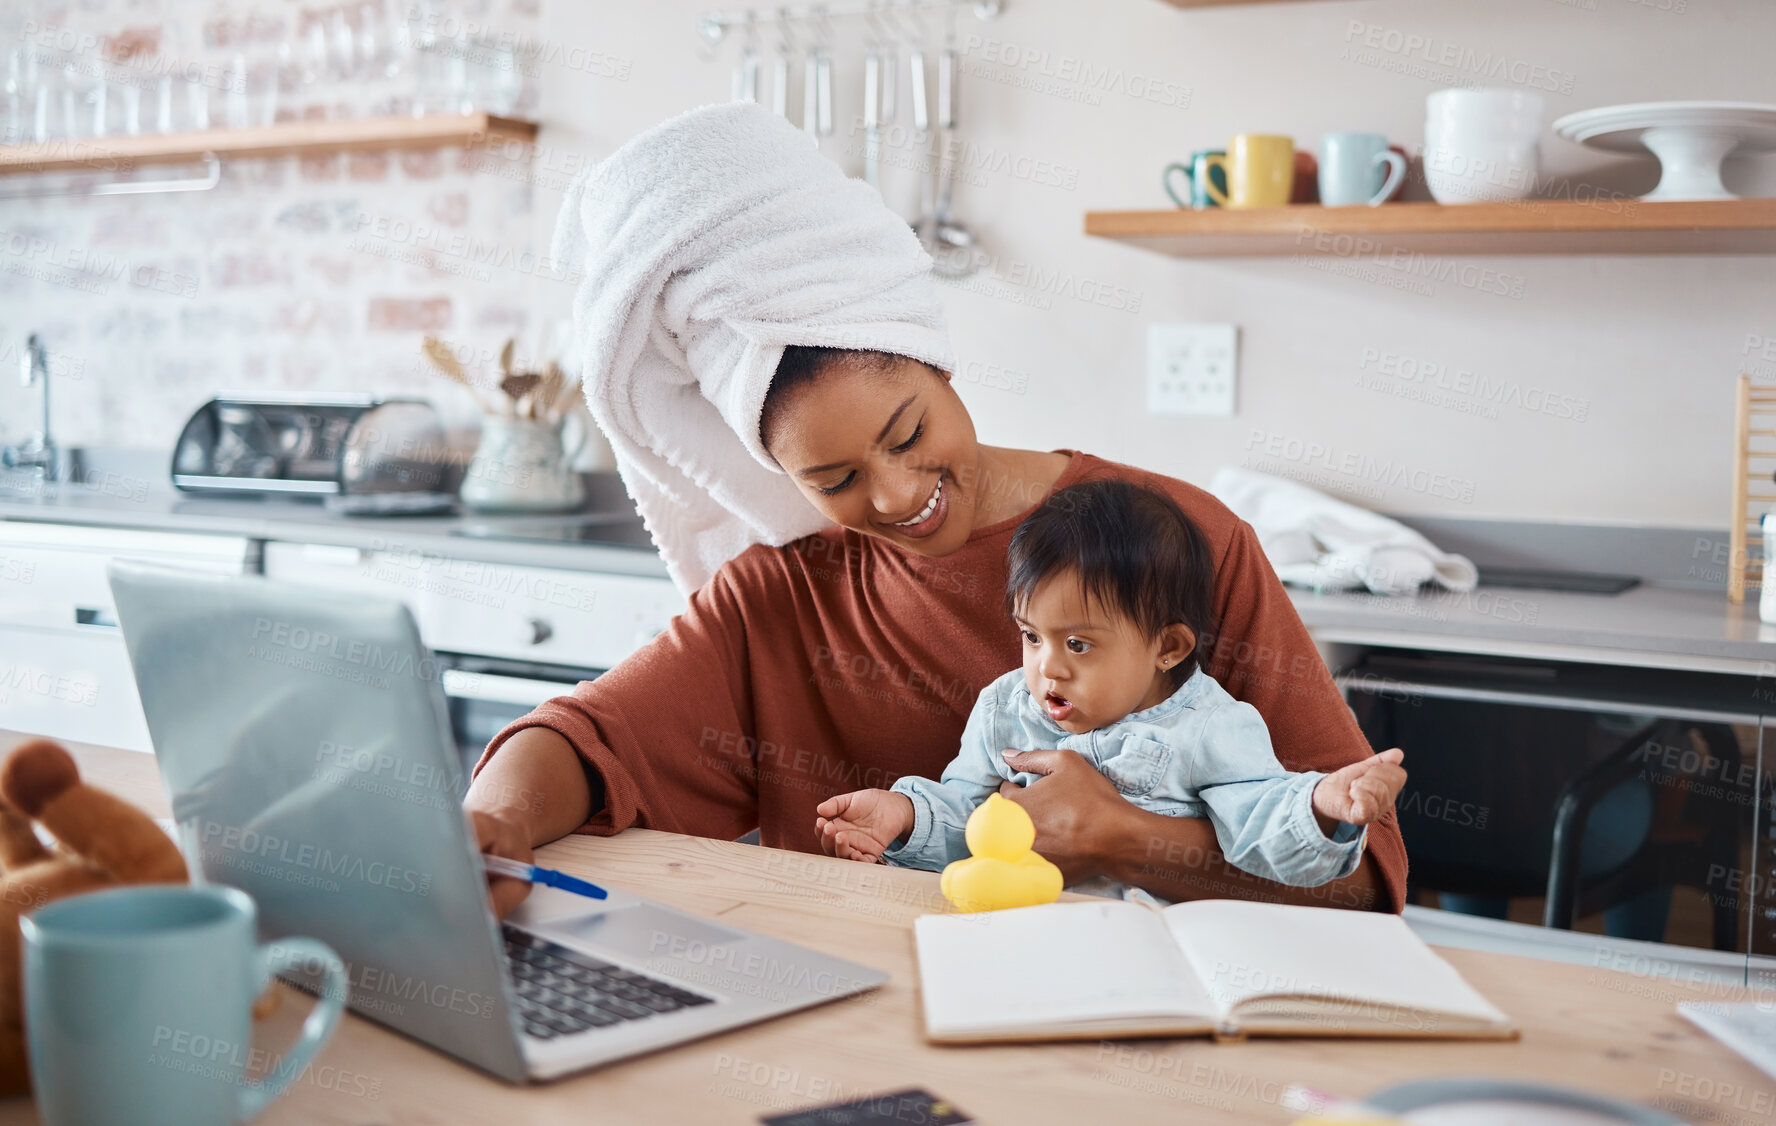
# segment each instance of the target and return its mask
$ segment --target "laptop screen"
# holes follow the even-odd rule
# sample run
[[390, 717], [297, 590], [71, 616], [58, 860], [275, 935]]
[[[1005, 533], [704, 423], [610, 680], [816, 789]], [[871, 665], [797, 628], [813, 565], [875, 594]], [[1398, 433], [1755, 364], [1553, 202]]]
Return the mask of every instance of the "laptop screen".
[[523, 1064], [504, 993], [498, 927], [487, 902], [479, 856], [460, 803], [467, 782], [452, 742], [438, 666], [423, 646], [408, 611], [399, 602], [237, 576], [216, 576], [119, 563], [111, 568], [112, 587], [150, 733], [189, 865], [205, 880], [244, 889], [258, 902], [262, 938], [309, 935], [330, 944], [348, 964], [353, 1009], [511, 1079], [523, 1077]]

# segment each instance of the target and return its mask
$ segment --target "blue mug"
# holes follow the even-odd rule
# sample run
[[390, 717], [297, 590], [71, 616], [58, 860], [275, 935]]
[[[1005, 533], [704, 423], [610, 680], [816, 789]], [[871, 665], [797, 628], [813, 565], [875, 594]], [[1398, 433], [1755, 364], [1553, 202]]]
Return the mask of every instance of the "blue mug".
[[[217, 886], [156, 885], [113, 889], [57, 901], [21, 919], [27, 1040], [36, 1099], [44, 1126], [233, 1126], [261, 1112], [308, 1064], [336, 1027], [347, 995], [346, 971], [336, 953], [316, 939], [289, 938], [258, 946], [255, 902], [240, 890]], [[318, 971], [323, 980], [318, 1001], [305, 1020], [298, 1041], [269, 1075], [248, 1081], [252, 1003], [279, 970]]]
[[1318, 172], [1320, 202], [1326, 206], [1378, 206], [1390, 197], [1405, 177], [1407, 164], [1401, 155], [1390, 150], [1386, 136], [1378, 133], [1338, 132], [1325, 134], [1322, 139]]

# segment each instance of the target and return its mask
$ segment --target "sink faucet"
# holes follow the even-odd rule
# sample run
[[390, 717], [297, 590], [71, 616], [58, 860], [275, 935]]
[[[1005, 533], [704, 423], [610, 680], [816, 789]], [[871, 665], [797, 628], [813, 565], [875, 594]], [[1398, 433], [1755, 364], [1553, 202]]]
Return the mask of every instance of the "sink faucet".
[[46, 352], [40, 337], [34, 332], [28, 336], [20, 360], [21, 385], [28, 388], [42, 379], [42, 427], [23, 443], [0, 448], [0, 464], [8, 468], [35, 469], [37, 477], [42, 481], [53, 482], [56, 478], [57, 458], [51, 434], [50, 413], [50, 375]]

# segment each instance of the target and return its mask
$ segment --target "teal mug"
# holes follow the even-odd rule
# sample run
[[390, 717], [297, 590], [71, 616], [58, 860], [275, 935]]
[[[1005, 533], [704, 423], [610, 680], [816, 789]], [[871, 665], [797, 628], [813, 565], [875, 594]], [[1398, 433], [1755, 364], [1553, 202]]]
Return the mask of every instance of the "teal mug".
[[1378, 206], [1389, 198], [1406, 176], [1406, 158], [1390, 149], [1387, 138], [1382, 133], [1336, 132], [1323, 135], [1318, 165], [1318, 182], [1320, 201], [1325, 206]]
[[[1225, 149], [1195, 151], [1188, 163], [1174, 163], [1167, 166], [1162, 173], [1162, 183], [1166, 192], [1179, 208], [1203, 209], [1219, 206], [1204, 185], [1211, 180], [1224, 197], [1228, 194], [1225, 169], [1220, 163], [1211, 164], [1209, 157], [1225, 156]], [[1183, 173], [1188, 185], [1182, 194], [1174, 190], [1172, 179], [1174, 171]]]
[[[44, 1126], [233, 1126], [260, 1113], [309, 1063], [337, 1026], [347, 994], [347, 974], [337, 954], [316, 939], [288, 938], [257, 946], [255, 902], [240, 890], [217, 886], [158, 885], [112, 889], [57, 901], [22, 919], [26, 1027], [33, 1085]], [[255, 1082], [246, 1078], [246, 1063], [253, 1056], [251, 1006], [278, 970], [317, 970], [323, 979], [319, 999], [304, 1021], [299, 1039], [270, 1073]]]

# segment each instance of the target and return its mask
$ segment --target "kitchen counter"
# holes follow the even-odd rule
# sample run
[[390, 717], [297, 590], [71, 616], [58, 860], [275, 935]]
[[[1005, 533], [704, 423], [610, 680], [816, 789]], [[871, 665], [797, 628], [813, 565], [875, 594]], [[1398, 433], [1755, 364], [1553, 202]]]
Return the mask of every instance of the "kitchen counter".
[[1644, 584], [1617, 595], [1604, 595], [1483, 586], [1467, 595], [1431, 590], [1409, 599], [1352, 593], [1319, 593], [1291, 588], [1290, 596], [1306, 625], [1320, 643], [1384, 646], [1655, 668], [1776, 676], [1776, 626], [1760, 622], [1754, 602], [1733, 606], [1722, 591]]
[[[198, 496], [137, 476], [109, 474], [94, 478], [94, 484], [49, 486], [39, 496], [0, 496], [0, 520], [220, 534], [276, 541], [308, 543], [507, 564], [664, 578], [666, 569], [614, 473], [588, 473], [588, 511], [568, 514], [418, 516], [382, 518], [345, 516], [330, 512], [318, 503], [292, 500]], [[619, 544], [515, 537], [518, 532], [553, 529], [602, 513], [609, 517], [608, 528]]]
[[[1759, 622], [1754, 602], [1734, 607], [1720, 590], [1645, 583], [1617, 596], [1484, 586], [1466, 595], [1431, 589], [1412, 598], [1289, 590], [1306, 625], [1322, 644], [1384, 646], [1643, 667], [1776, 676], [1776, 626]], [[210, 533], [490, 562], [652, 577], [667, 573], [614, 473], [588, 474], [589, 512], [562, 515], [458, 516], [367, 518], [339, 516], [311, 502], [194, 496], [143, 475], [106, 474], [92, 486], [61, 486], [36, 497], [0, 497], [0, 520]], [[607, 514], [612, 532], [634, 545], [512, 538], [516, 533], [561, 527], [596, 513]]]

